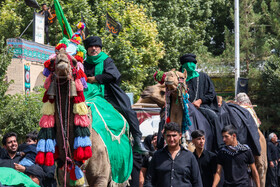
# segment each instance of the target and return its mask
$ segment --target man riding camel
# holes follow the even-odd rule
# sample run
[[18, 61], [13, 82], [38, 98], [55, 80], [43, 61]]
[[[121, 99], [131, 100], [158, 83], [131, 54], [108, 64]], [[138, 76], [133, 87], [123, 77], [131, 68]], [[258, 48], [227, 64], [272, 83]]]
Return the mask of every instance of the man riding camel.
[[84, 42], [85, 47], [87, 51], [87, 57], [84, 63], [85, 73], [88, 78], [87, 83], [98, 83], [104, 87], [104, 91], [103, 95], [106, 100], [117, 110], [125, 117], [128, 122], [130, 126], [130, 131], [134, 139], [133, 151], [145, 154], [148, 152], [145, 148], [141, 141], [142, 134], [139, 129], [139, 122], [137, 118], [136, 113], [132, 110], [130, 101], [128, 97], [123, 90], [119, 87], [120, 79], [121, 74], [120, 73], [115, 65], [113, 60], [106, 54], [102, 50], [102, 42], [100, 37], [94, 36], [89, 36]]
[[196, 63], [197, 65], [196, 55], [190, 53], [182, 56], [180, 58], [181, 65], [180, 70], [182, 72], [187, 71], [187, 76], [186, 83], [188, 87], [189, 100], [206, 118], [215, 130], [212, 132], [215, 132], [218, 147], [220, 147], [223, 143], [222, 139], [220, 135], [221, 129], [219, 118], [218, 116], [219, 110], [215, 89], [213, 84], [209, 76], [205, 73], [196, 71]]

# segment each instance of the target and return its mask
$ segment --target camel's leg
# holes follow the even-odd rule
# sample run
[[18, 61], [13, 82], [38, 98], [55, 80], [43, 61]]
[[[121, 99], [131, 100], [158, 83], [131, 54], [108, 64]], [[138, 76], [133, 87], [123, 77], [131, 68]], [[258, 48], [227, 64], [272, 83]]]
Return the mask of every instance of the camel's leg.
[[90, 187], [104, 186], [105, 187], [107, 186], [109, 182], [110, 170], [110, 165], [107, 151], [105, 146], [100, 136], [93, 130], [91, 130], [92, 150], [92, 156], [89, 161], [86, 167], [86, 176], [88, 183]]
[[267, 147], [265, 138], [260, 130], [258, 128], [259, 135], [260, 137], [259, 142], [260, 140], [261, 150], [261, 155], [255, 157], [255, 162], [257, 170], [259, 175], [260, 181], [260, 185], [261, 187], [265, 187], [266, 178], [267, 166], [268, 168], [267, 161]]

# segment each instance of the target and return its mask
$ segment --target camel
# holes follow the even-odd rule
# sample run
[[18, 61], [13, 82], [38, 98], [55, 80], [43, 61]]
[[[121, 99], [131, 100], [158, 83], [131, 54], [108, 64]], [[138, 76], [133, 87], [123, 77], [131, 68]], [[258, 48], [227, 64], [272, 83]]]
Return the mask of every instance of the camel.
[[[171, 94], [173, 97], [172, 99], [174, 104], [171, 106], [171, 110], [170, 121], [179, 122], [177, 123], [181, 124], [182, 116], [182, 109], [181, 105], [176, 105], [176, 100], [174, 103], [174, 98], [177, 98], [176, 88], [177, 88], [180, 77], [185, 79], [185, 75], [183, 75], [183, 73], [172, 71], [170, 71], [166, 73], [165, 84], [164, 86], [159, 84], [152, 86], [147, 87], [142, 93], [141, 96], [142, 97], [147, 100], [148, 99], [154, 103], [158, 104], [159, 107], [165, 106], [166, 100], [165, 96], [166, 88], [170, 90], [171, 90]], [[267, 168], [266, 147], [266, 141], [261, 131], [258, 129], [259, 136], [259, 140], [261, 148], [260, 156], [254, 156], [256, 165], [260, 178], [261, 186], [263, 187], [265, 186], [266, 172]], [[219, 107], [220, 105], [221, 107], [222, 103], [221, 97], [219, 97]], [[172, 113], [174, 115], [175, 119], [172, 117]], [[191, 146], [190, 150], [194, 149]]]
[[[75, 81], [72, 75], [72, 71], [75, 66], [75, 59], [66, 53], [62, 48], [56, 58], [55, 71], [51, 76], [52, 82], [47, 94], [50, 95], [55, 99], [55, 119], [56, 141], [59, 152], [59, 156], [57, 160], [57, 164], [60, 169], [58, 169], [58, 181], [61, 186], [70, 186], [69, 179], [71, 174], [67, 173], [65, 163], [70, 167], [73, 160], [75, 128], [74, 125], [74, 116], [73, 109], [74, 105], [72, 96], [77, 96], [77, 91], [74, 82]], [[107, 148], [104, 144], [104, 141], [98, 133], [92, 127], [91, 122], [97, 119], [92, 119], [91, 110], [96, 110], [93, 108], [88, 108], [88, 115], [90, 123], [88, 127], [90, 133], [91, 151], [92, 156], [80, 166], [84, 171], [88, 183], [90, 187], [105, 186], [110, 186], [114, 187], [127, 185], [127, 180], [122, 183], [117, 183], [112, 180], [111, 166]], [[127, 149], [131, 149], [130, 144]], [[124, 133], [125, 136], [129, 133]], [[63, 138], [63, 134], [66, 138]], [[124, 120], [127, 125], [125, 118]], [[128, 130], [127, 127], [125, 132]]]

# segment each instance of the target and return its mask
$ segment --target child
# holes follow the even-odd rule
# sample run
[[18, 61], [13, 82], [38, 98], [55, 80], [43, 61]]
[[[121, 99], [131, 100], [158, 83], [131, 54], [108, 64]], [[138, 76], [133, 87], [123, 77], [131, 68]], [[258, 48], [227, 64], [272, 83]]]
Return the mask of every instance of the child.
[[26, 135], [26, 143], [27, 145], [21, 153], [22, 157], [24, 155], [26, 156], [18, 163], [21, 165], [26, 166], [30, 166], [34, 164], [35, 163], [35, 159], [37, 152], [36, 153], [37, 136], [37, 131], [34, 131]]

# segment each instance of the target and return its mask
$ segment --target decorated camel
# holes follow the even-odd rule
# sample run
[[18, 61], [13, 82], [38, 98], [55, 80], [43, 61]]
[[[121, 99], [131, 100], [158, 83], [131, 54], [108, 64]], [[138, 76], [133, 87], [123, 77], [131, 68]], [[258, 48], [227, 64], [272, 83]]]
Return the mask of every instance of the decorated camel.
[[70, 55], [66, 52], [67, 45], [63, 44], [59, 44], [56, 49], [60, 52], [46, 63], [44, 73], [47, 77], [44, 86], [46, 90], [43, 100], [42, 117], [40, 121], [40, 125], [39, 142], [37, 148], [38, 153], [36, 157], [36, 162], [41, 165], [52, 166], [57, 160], [58, 172], [58, 181], [61, 186], [77, 186], [81, 185], [85, 182], [84, 175], [85, 174], [89, 186], [126, 186], [129, 177], [132, 170], [132, 151], [128, 137], [129, 128], [128, 124], [122, 115], [121, 115], [107, 102], [103, 98], [100, 92], [101, 87], [97, 84], [87, 84], [85, 75], [82, 66], [83, 53], [78, 51], [75, 58]]
[[[231, 120], [223, 123], [225, 125], [230, 123], [236, 125], [239, 129], [240, 134], [244, 134], [241, 137], [241, 143], [251, 143], [254, 150], [255, 159], [256, 165], [260, 178], [261, 182], [261, 186], [265, 186], [266, 171], [267, 167], [266, 150], [266, 142], [264, 137], [260, 130], [255, 126], [245, 127], [244, 123], [243, 118], [246, 118], [246, 123], [252, 124], [252, 120], [255, 125], [253, 118], [247, 110], [236, 104], [239, 103], [232, 104], [228, 104], [224, 102], [221, 102], [221, 111], [223, 111], [222, 117]], [[186, 74], [176, 71], [170, 71], [165, 73], [162, 76], [161, 84], [156, 84], [156, 85], [147, 87], [142, 93], [141, 96], [144, 99], [148, 99], [154, 103], [158, 104], [158, 106], [162, 107], [168, 105], [168, 100], [171, 100], [170, 114], [165, 113], [165, 119], [168, 121], [173, 121], [182, 124], [183, 118], [183, 110], [181, 100], [180, 98], [182, 94], [180, 89], [182, 82], [185, 82]], [[204, 146], [208, 150], [212, 150], [213, 134], [210, 125], [202, 114], [190, 103], [188, 103], [188, 114], [192, 124], [186, 132], [185, 138], [189, 140], [188, 134], [193, 130], [197, 129], [201, 129], [205, 131], [206, 135], [206, 142], [209, 144]], [[254, 136], [258, 138], [256, 143], [259, 144], [259, 151], [258, 149], [258, 145], [255, 146], [252, 142], [252, 139], [248, 139], [249, 136]], [[250, 134], [251, 129], [255, 129], [255, 134]], [[193, 150], [193, 146], [189, 146], [189, 150]], [[240, 110], [243, 112], [238, 112]], [[249, 131], [248, 128], [251, 128]], [[231, 119], [236, 118], [238, 119]]]

